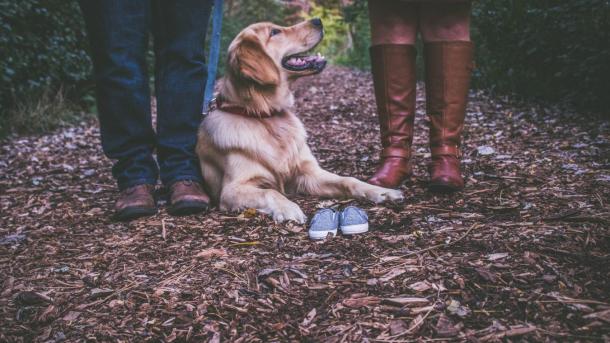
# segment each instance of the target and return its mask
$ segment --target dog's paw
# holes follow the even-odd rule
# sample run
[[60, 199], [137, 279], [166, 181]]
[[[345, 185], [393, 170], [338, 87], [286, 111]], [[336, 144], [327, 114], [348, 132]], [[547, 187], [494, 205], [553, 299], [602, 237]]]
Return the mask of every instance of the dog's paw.
[[296, 222], [300, 224], [305, 224], [307, 220], [306, 216], [298, 205], [292, 202], [285, 202], [276, 208], [272, 210], [272, 214], [274, 221], [280, 223], [291, 220]]
[[405, 200], [403, 193], [399, 190], [389, 189], [380, 187], [370, 191], [366, 193], [366, 197], [370, 200], [376, 203], [381, 203], [387, 201], [397, 202], [401, 202]]

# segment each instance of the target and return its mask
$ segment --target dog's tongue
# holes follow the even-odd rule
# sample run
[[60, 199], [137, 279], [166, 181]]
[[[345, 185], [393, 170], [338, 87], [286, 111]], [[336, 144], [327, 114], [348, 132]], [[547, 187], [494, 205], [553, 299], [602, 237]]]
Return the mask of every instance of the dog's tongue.
[[318, 53], [317, 55], [309, 56], [295, 56], [290, 58], [285, 62], [288, 64], [292, 66], [301, 67], [305, 65], [307, 65], [314, 62], [320, 62], [324, 61], [324, 57]]

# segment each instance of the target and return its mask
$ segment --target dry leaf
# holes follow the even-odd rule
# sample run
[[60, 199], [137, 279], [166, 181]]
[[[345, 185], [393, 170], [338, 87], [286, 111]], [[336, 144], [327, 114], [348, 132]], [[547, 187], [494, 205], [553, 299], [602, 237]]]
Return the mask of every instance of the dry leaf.
[[429, 282], [425, 281], [421, 281], [412, 284], [408, 286], [411, 289], [417, 292], [424, 292], [432, 288], [431, 284]]
[[248, 208], [241, 214], [246, 218], [252, 218], [256, 216], [257, 214], [257, 210], [253, 208]]
[[316, 310], [314, 307], [307, 315], [303, 320], [302, 325], [302, 326], [306, 327], [309, 326], [315, 317], [316, 315]]
[[383, 276], [379, 278], [380, 281], [385, 283], [405, 273], [407, 270], [403, 268], [394, 268]]
[[458, 335], [459, 334], [459, 330], [455, 327], [454, 323], [444, 314], [441, 314], [436, 324], [435, 329], [435, 330], [440, 337], [453, 337]]
[[401, 334], [409, 329], [407, 325], [404, 321], [399, 319], [395, 319], [390, 322], [390, 334], [393, 336], [399, 335]]
[[506, 258], [506, 257], [510, 255], [507, 253], [493, 253], [495, 254], [491, 254], [487, 255], [488, 260], [493, 261], [494, 261]]
[[362, 307], [375, 305], [379, 304], [381, 300], [377, 297], [370, 296], [368, 297], [355, 298], [347, 299], [343, 300], [342, 304], [347, 307], [354, 308], [358, 308]]
[[429, 300], [425, 298], [417, 297], [396, 297], [394, 298], [384, 298], [383, 300], [388, 303], [401, 306], [413, 306], [427, 304], [429, 303]]
[[71, 311], [63, 317], [64, 322], [65, 321], [73, 321], [77, 319], [81, 314], [81, 312], [73, 311]]
[[208, 259], [216, 257], [224, 257], [229, 256], [224, 248], [210, 248], [202, 251], [195, 255], [196, 258], [204, 259]]

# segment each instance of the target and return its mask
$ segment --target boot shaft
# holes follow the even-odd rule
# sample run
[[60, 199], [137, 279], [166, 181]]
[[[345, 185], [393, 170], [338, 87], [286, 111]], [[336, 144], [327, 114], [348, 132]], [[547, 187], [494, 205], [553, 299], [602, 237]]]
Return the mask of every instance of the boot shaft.
[[460, 153], [461, 138], [464, 122], [471, 73], [473, 66], [473, 42], [459, 41], [454, 42], [433, 42], [424, 44], [426, 80], [426, 101], [427, 111], [430, 121], [430, 144], [432, 155], [451, 155], [459, 157]]
[[408, 158], [413, 137], [413, 130], [415, 110], [416, 90], [416, 48], [411, 45], [389, 44], [371, 46], [370, 50], [373, 79], [383, 148], [382, 157], [399, 157]]

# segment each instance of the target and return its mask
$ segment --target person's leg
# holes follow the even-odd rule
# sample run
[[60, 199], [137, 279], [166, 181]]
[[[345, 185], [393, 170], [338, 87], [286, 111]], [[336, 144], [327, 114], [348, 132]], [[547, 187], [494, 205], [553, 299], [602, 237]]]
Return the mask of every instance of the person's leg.
[[414, 45], [417, 37], [418, 23], [418, 4], [411, 3], [398, 0], [372, 0], [368, 2], [371, 30], [371, 39], [372, 45], [391, 44], [395, 44]]
[[[204, 47], [207, 27], [212, 4], [212, 0], [177, 0], [173, 1], [153, 0], [153, 31], [155, 43], [156, 64], [155, 69], [155, 87], [157, 99], [157, 150], [162, 182], [172, 189], [170, 212], [179, 212], [188, 213], [203, 209], [203, 204], [207, 204], [208, 198], [204, 199], [199, 185], [202, 180], [198, 159], [195, 150], [198, 127], [200, 123], [204, 89], [207, 75], [205, 62]], [[183, 211], [176, 210], [176, 202], [181, 202], [183, 192], [187, 193], [188, 210]], [[189, 192], [201, 193], [189, 195]]]
[[463, 3], [423, 4], [420, 9], [420, 27], [424, 44], [424, 51], [426, 67], [426, 90], [427, 110], [430, 121], [430, 144], [432, 159], [430, 167], [431, 180], [430, 185], [431, 190], [444, 192], [460, 190], [465, 186], [460, 170], [461, 144], [461, 137], [464, 123], [470, 77], [473, 66], [473, 45], [470, 41], [469, 25], [470, 21], [470, 2]]
[[[113, 175], [122, 191], [141, 185], [155, 185], [158, 177], [158, 168], [153, 156], [155, 140], [151, 122], [149, 89], [146, 68], [146, 53], [150, 20], [150, 7], [148, 1], [126, 0], [81, 0], [80, 4], [84, 17], [91, 47], [91, 55], [94, 66], [94, 75], [103, 150], [108, 157], [116, 161], [113, 167]], [[156, 209], [151, 197], [146, 196], [153, 187], [145, 187], [140, 197], [127, 196], [123, 193], [117, 204], [117, 215], [135, 206], [137, 214], [145, 214]]]
[[382, 147], [380, 166], [368, 182], [375, 185], [391, 188], [397, 188], [411, 173], [410, 161], [415, 111], [416, 77], [416, 54], [415, 43], [417, 32], [417, 12], [419, 5], [401, 1], [384, 0], [386, 1], [369, 1], [369, 12], [371, 24], [372, 44], [370, 49], [372, 70], [377, 108], [380, 126]]
[[421, 4], [419, 11], [419, 28], [424, 42], [466, 41], [470, 41], [470, 16], [471, 6], [468, 1], [461, 2]]

